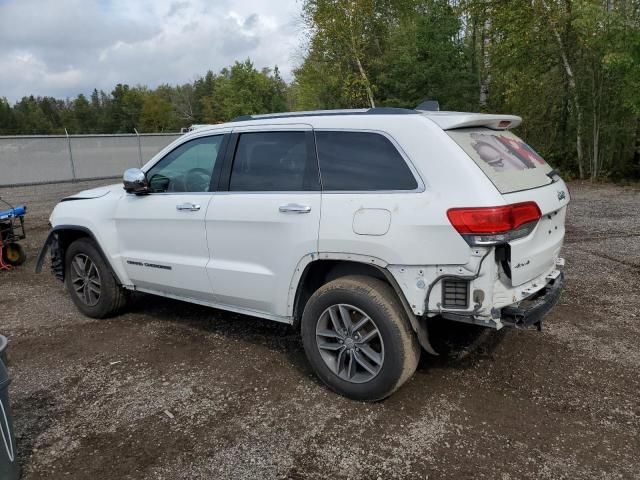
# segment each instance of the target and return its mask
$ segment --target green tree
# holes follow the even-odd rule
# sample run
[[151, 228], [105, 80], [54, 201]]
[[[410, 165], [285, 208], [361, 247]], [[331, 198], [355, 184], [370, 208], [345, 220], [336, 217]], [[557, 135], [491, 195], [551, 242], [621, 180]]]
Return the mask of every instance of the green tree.
[[69, 125], [69, 133], [85, 133], [94, 132], [96, 128], [96, 123], [95, 114], [87, 98], [81, 93], [72, 103], [70, 107], [73, 115], [73, 125]]
[[637, 141], [637, 97], [631, 93], [638, 90], [639, 36], [637, 6], [633, 16], [627, 8], [630, 2], [604, 2], [592, 0], [552, 2], [548, 0], [520, 0], [499, 5], [492, 10], [490, 55], [492, 92], [490, 103], [492, 109], [518, 113], [525, 118], [521, 133], [555, 164], [575, 173], [581, 178], [589, 177], [595, 179], [604, 175], [618, 175], [629, 170]]
[[389, 27], [397, 22], [398, 18], [411, 2], [400, 0], [305, 0], [303, 4], [303, 18], [310, 33], [308, 55], [302, 65], [296, 70], [297, 90], [302, 108], [332, 108], [337, 106], [360, 107], [365, 106], [376, 107], [377, 74], [383, 67], [381, 57], [385, 51]]
[[42, 97], [27, 96], [21, 99], [14, 107], [15, 120], [19, 128], [20, 133], [25, 134], [50, 134], [57, 133], [55, 126], [51, 120], [51, 115], [46, 115], [42, 108]]
[[14, 112], [9, 102], [4, 97], [0, 97], [0, 133], [5, 135], [21, 133], [17, 129], [16, 121]]
[[125, 84], [118, 84], [111, 93], [112, 98], [107, 110], [107, 124], [110, 131], [114, 133], [132, 133], [137, 126], [139, 126], [141, 112], [145, 97], [149, 92], [145, 87], [131, 87]]
[[474, 90], [478, 80], [473, 68], [472, 51], [460, 33], [463, 27], [459, 12], [448, 0], [426, 0], [418, 3], [412, 15], [403, 17], [399, 24], [391, 30], [387, 50], [383, 58], [384, 68], [379, 77], [379, 95], [385, 105], [413, 108], [425, 99], [437, 99], [443, 108], [453, 110], [478, 110], [478, 100]]
[[277, 111], [283, 111], [286, 106], [286, 96], [282, 80], [278, 74], [272, 74], [271, 69], [256, 70], [251, 61], [247, 60], [243, 62], [237, 62], [229, 68], [223, 69], [218, 76], [212, 78], [211, 92], [201, 99], [203, 107], [203, 121], [211, 123], [220, 123], [241, 115], [265, 113]]
[[174, 110], [171, 101], [170, 95], [171, 89], [166, 86], [159, 88], [145, 96], [140, 115], [140, 131], [145, 132], [162, 132], [170, 130], [176, 123], [174, 115]]

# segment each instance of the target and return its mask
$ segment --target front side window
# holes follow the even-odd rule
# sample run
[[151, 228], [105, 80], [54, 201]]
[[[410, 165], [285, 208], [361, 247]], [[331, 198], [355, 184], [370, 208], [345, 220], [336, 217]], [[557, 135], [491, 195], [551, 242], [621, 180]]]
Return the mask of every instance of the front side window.
[[229, 187], [229, 191], [306, 191], [319, 189], [317, 166], [308, 149], [307, 134], [302, 131], [280, 132], [250, 132], [240, 134], [235, 153], [231, 174]]
[[223, 135], [210, 136], [198, 138], [180, 145], [168, 154], [147, 172], [147, 177], [151, 192], [209, 192], [211, 181], [219, 149], [222, 143]]
[[391, 191], [414, 190], [418, 187], [416, 180], [404, 159], [392, 143], [384, 136], [376, 133], [366, 132], [331, 131], [317, 131], [315, 135], [323, 190], [328, 191]]

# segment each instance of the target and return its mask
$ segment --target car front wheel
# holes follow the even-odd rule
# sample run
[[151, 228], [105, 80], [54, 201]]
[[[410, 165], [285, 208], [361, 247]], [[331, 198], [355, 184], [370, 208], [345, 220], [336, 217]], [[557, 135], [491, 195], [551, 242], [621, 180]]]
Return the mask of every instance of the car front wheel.
[[105, 318], [118, 312], [126, 304], [127, 293], [116, 281], [112, 273], [92, 241], [86, 238], [82, 238], [73, 242], [67, 249], [65, 256], [65, 283], [73, 301], [78, 309], [84, 314], [93, 318]]
[[417, 366], [420, 354], [420, 348], [404, 311], [395, 293], [389, 285], [378, 279], [364, 276], [346, 276], [327, 283], [312, 295], [305, 308], [302, 320], [302, 337], [305, 351], [313, 369], [323, 382], [336, 392], [352, 399], [368, 401], [380, 400], [390, 395], [412, 376]]

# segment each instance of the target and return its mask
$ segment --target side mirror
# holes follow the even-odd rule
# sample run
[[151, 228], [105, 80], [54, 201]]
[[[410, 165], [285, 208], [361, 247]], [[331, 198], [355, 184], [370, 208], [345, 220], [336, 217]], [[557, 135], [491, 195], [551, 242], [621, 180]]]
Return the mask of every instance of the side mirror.
[[137, 168], [130, 168], [125, 171], [123, 176], [123, 180], [124, 188], [127, 193], [144, 194], [149, 192], [148, 182], [145, 173], [141, 170]]

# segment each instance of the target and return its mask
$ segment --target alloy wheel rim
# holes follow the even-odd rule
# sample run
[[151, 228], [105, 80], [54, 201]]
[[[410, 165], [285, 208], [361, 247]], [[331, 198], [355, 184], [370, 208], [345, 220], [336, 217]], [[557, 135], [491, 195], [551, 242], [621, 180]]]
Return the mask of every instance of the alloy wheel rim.
[[337, 304], [329, 307], [321, 314], [316, 326], [316, 343], [322, 359], [330, 370], [341, 379], [353, 383], [364, 383], [370, 381], [378, 375], [384, 363], [384, 344], [379, 329], [370, 316], [360, 309], [348, 304]]
[[84, 304], [88, 306], [95, 306], [100, 299], [101, 289], [101, 281], [99, 272], [94, 262], [86, 254], [78, 254], [71, 260], [71, 282], [75, 293], [82, 302]]

